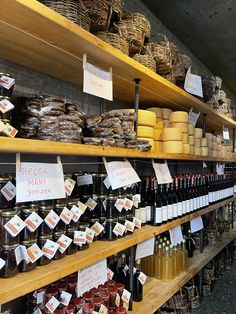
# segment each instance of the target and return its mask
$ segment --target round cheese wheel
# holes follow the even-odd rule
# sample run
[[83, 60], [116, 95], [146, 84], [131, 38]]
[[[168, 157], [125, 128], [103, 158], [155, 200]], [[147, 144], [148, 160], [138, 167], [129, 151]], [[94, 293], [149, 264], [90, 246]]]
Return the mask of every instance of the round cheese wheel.
[[152, 147], [150, 151], [150, 152], [154, 152], [155, 149], [154, 140], [150, 138], [143, 137], [139, 137], [136, 139], [140, 140], [144, 140], [149, 142]]
[[196, 139], [195, 137], [194, 144], [195, 148], [200, 148], [201, 146], [201, 139]]
[[155, 113], [157, 118], [161, 118], [162, 120], [162, 112], [161, 108], [153, 107], [149, 107], [151, 108], [147, 108], [147, 110]]
[[217, 142], [217, 137], [216, 136], [212, 134], [212, 140], [213, 142]]
[[156, 122], [162, 121], [164, 119], [160, 118], [156, 118]]
[[213, 142], [208, 140], [208, 147], [209, 149], [213, 149]]
[[205, 133], [205, 137], [207, 138], [209, 142], [212, 141], [212, 135], [214, 134], [210, 133]]
[[156, 123], [154, 127], [156, 129], [162, 130], [163, 129], [165, 125], [164, 126], [164, 122], [165, 121], [161, 120], [157, 122]]
[[164, 128], [162, 132], [162, 140], [165, 141], [182, 141], [182, 133], [181, 129], [177, 128]]
[[201, 150], [201, 155], [204, 156], [208, 156], [208, 147], [202, 147]]
[[212, 149], [208, 149], [208, 155], [209, 157], [213, 157], [213, 150]]
[[218, 145], [215, 141], [213, 144], [213, 150], [217, 150], [218, 149]]
[[160, 141], [161, 140], [161, 136], [162, 130], [156, 129], [154, 129], [154, 133], [153, 138], [155, 141]]
[[189, 138], [189, 143], [190, 145], [194, 145], [194, 140], [195, 140], [193, 135], [190, 135]]
[[[150, 111], [144, 110], [138, 110], [138, 125], [145, 126], [149, 126], [154, 127], [156, 123], [156, 117], [155, 113]], [[117, 110], [112, 110], [109, 112], [114, 113], [130, 112], [134, 113], [134, 109], [115, 109]]]
[[202, 138], [201, 141], [201, 146], [203, 147], [207, 147], [208, 146], [208, 142], [207, 138]]
[[181, 129], [183, 133], [188, 133], [188, 124], [186, 123], [170, 123], [169, 125], [170, 127], [179, 128]]
[[212, 157], [218, 157], [218, 151], [213, 149]]
[[200, 128], [195, 128], [194, 133], [195, 140], [196, 139], [201, 139], [203, 136], [203, 130]]
[[187, 123], [188, 121], [188, 113], [184, 111], [176, 111], [171, 113], [169, 119], [171, 123]]
[[171, 109], [167, 108], [162, 108], [162, 116], [164, 120], [169, 120], [169, 117], [172, 111]]
[[165, 141], [167, 142], [163, 142], [163, 152], [166, 153], [174, 153], [178, 154], [179, 153], [183, 153], [183, 146], [182, 141]]
[[182, 133], [182, 138], [183, 144], [188, 144], [189, 142], [189, 137], [188, 133]]
[[169, 127], [169, 120], [164, 120], [164, 127], [167, 128]]
[[183, 153], [186, 154], [190, 154], [191, 153], [190, 146], [189, 144], [183, 144]]
[[160, 141], [154, 141], [155, 151], [156, 152], [162, 152], [163, 150], [163, 143]]
[[138, 137], [153, 138], [154, 134], [154, 129], [152, 127], [144, 126], [138, 126], [137, 131], [137, 135]]
[[194, 135], [194, 125], [190, 123], [188, 123], [188, 131], [189, 135]]
[[201, 155], [201, 148], [196, 148], [195, 146], [194, 151], [194, 155]]
[[222, 136], [221, 135], [217, 135], [217, 143], [220, 144], [221, 144], [222, 140]]
[[193, 155], [194, 155], [194, 146], [192, 145], [190, 145], [190, 154]]

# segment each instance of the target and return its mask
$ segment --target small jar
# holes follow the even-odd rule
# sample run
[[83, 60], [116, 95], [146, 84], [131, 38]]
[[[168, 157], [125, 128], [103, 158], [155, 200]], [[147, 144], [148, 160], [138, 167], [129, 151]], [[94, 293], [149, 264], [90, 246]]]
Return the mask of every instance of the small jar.
[[111, 219], [113, 219], [117, 217], [118, 215], [118, 211], [116, 207], [115, 208], [115, 204], [117, 200], [118, 196], [116, 195], [109, 195], [106, 201], [106, 218]]
[[[27, 264], [25, 260], [22, 260], [18, 266], [20, 272], [28, 272], [34, 270], [37, 266], [37, 261], [36, 261], [33, 263], [30, 262], [28, 263]], [[23, 244], [26, 248], [27, 249], [35, 243], [37, 242], [34, 241], [22, 241], [21, 244], [22, 246]]]
[[100, 297], [94, 297], [92, 298], [92, 302], [94, 305], [94, 310], [98, 312], [101, 306], [102, 302], [102, 298]]
[[111, 310], [115, 310], [116, 306], [115, 302], [117, 293], [118, 293], [118, 291], [116, 287], [110, 287], [108, 288], [108, 292], [110, 295], [110, 308]]
[[80, 298], [81, 299], [76, 299], [74, 300], [74, 304], [76, 308], [76, 310], [80, 310], [83, 306], [85, 303], [84, 299]]
[[72, 293], [72, 298], [75, 298], [76, 297], [76, 293], [75, 289], [76, 291], [77, 281], [77, 277], [72, 276], [70, 277], [69, 277], [67, 282], [68, 284], [68, 291], [71, 295]]
[[127, 314], [127, 309], [125, 307], [121, 306], [120, 306], [116, 309], [116, 313], [119, 314]]
[[64, 307], [65, 313], [66, 314], [71, 314], [75, 313], [76, 308], [74, 304], [69, 304], [68, 306]]
[[[71, 210], [73, 206], [77, 206], [79, 199], [77, 198], [78, 199], [73, 198], [73, 199], [68, 200], [67, 207], [70, 211]], [[77, 230], [78, 225], [78, 221], [76, 222], [75, 223], [72, 219], [71, 221], [67, 226], [66, 224], [66, 229], [75, 229]]]
[[110, 287], [115, 287], [116, 283], [116, 281], [114, 280], [109, 280], [105, 283]]
[[106, 282], [105, 284], [101, 284], [99, 287], [99, 290], [102, 291], [106, 291], [107, 293], [108, 289], [108, 285]]
[[[4, 113], [3, 114], [0, 110], [0, 119], [7, 120], [11, 120], [12, 112], [12, 110], [8, 111]], [[0, 94], [0, 103], [2, 100], [6, 100], [10, 102], [11, 102], [10, 98], [6, 96], [1, 96]], [[1, 90], [1, 85], [0, 88]]]
[[96, 288], [92, 288], [90, 291], [93, 296], [95, 297], [99, 297], [100, 295], [100, 290]]
[[101, 195], [108, 195], [109, 193], [109, 189], [107, 189], [104, 183], [103, 183], [107, 176], [107, 174], [103, 174], [99, 173], [101, 174], [97, 174], [97, 193]]
[[[14, 87], [14, 84], [8, 89], [0, 85], [0, 95], [2, 96], [6, 96], [10, 98], [12, 95]], [[10, 74], [6, 73], [0, 73], [0, 79], [3, 76], [5, 76], [12, 79], [13, 78]]]
[[[21, 241], [36, 241], [38, 234], [38, 229], [37, 229], [33, 232], [30, 231], [27, 226], [21, 231]], [[38, 208], [34, 206], [32, 208], [31, 206], [29, 207], [22, 206], [21, 211], [21, 218], [24, 222], [33, 212], [37, 212], [37, 210]]]
[[[78, 227], [78, 231], [83, 231], [85, 232], [87, 227], [88, 229], [89, 227], [89, 223], [87, 223], [83, 222], [79, 223]], [[89, 243], [85, 242], [87, 243], [83, 244], [80, 246], [78, 245], [77, 247], [79, 252], [80, 251], [85, 250], [89, 248]]]
[[66, 234], [68, 237], [72, 239], [72, 241], [70, 245], [68, 247], [66, 251], [66, 254], [69, 255], [75, 254], [78, 250], [78, 249], [77, 245], [73, 242], [74, 238], [74, 232], [78, 229], [67, 229]]
[[[67, 312], [66, 313], [65, 309], [58, 308], [52, 313], [57, 314], [66, 314]], [[74, 313], [73, 311], [72, 313]]]
[[121, 297], [125, 288], [125, 285], [122, 283], [116, 283], [115, 286], [117, 289], [120, 296]]
[[109, 309], [110, 305], [110, 294], [106, 291], [101, 291], [100, 294], [101, 299], [102, 297], [102, 302], [104, 306], [108, 309]]
[[[62, 254], [59, 250], [58, 248], [53, 258], [53, 260], [58, 260], [64, 258], [66, 255], [66, 249]], [[53, 234], [53, 238], [52, 238], [54, 242], [58, 242], [56, 241], [65, 233], [61, 232], [54, 232]]]
[[19, 215], [20, 212], [16, 210], [6, 209], [7, 210], [2, 210], [0, 218], [0, 245], [19, 245], [20, 237], [20, 232], [17, 236], [13, 237], [4, 227], [4, 225], [16, 215]]
[[118, 240], [117, 239], [117, 237], [113, 231], [114, 228], [117, 222], [117, 220], [115, 219], [108, 219], [107, 218], [105, 227], [106, 231], [106, 239], [110, 241]]
[[92, 314], [94, 310], [94, 305], [91, 303], [85, 303], [83, 306], [82, 310], [82, 314]]
[[92, 293], [88, 292], [87, 292], [83, 294], [82, 297], [85, 301], [87, 303], [91, 303], [93, 298], [93, 297]]
[[[44, 255], [42, 255], [37, 261], [37, 265], [40, 266], [46, 265], [50, 263], [52, 260], [47, 257]], [[40, 249], [42, 249], [47, 240], [52, 240], [52, 236], [45, 236], [43, 237], [39, 237], [37, 241], [37, 243]]]
[[5, 265], [4, 266], [0, 271], [0, 277], [3, 278], [8, 278], [13, 277], [18, 273], [18, 269], [16, 261], [15, 253], [15, 249], [19, 246], [17, 245], [5, 245], [7, 246], [2, 246], [0, 250], [0, 258], [1, 258], [5, 261]]
[[54, 287], [48, 287], [45, 292], [45, 304], [53, 297], [57, 298], [59, 296], [58, 289]]
[[[64, 232], [65, 234], [66, 228], [66, 224], [60, 219], [59, 221], [53, 230], [55, 232]], [[60, 216], [65, 206], [66, 205], [60, 204], [55, 204], [53, 209], [55, 213], [59, 216]]]
[[60, 282], [57, 287], [58, 287], [59, 293], [63, 292], [67, 292], [68, 286], [66, 282]]
[[[51, 236], [53, 231], [46, 223], [47, 222], [43, 221], [40, 225], [38, 229], [38, 233], [39, 237]], [[38, 212], [39, 216], [44, 220], [47, 216], [52, 209], [52, 207], [50, 206], [41, 205]]]

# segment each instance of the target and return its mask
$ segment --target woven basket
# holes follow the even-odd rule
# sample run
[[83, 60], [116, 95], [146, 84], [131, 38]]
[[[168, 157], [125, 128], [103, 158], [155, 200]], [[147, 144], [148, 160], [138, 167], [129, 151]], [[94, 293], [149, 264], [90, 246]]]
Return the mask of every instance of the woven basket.
[[175, 77], [177, 82], [178, 81], [184, 81], [185, 79], [185, 75], [188, 69], [191, 64], [192, 63], [190, 58], [187, 55], [183, 54], [178, 54], [178, 56], [173, 66], [173, 74]]
[[112, 0], [110, 1], [111, 3], [111, 19], [112, 23], [113, 21], [117, 22], [122, 19], [123, 12], [123, 8], [124, 2], [123, 0]]
[[157, 66], [156, 72], [161, 75], [166, 75], [170, 73], [172, 69], [172, 66], [170, 48], [166, 45], [162, 45], [159, 43], [151, 42], [153, 43], [148, 43], [145, 47], [146, 50], [152, 55], [156, 62], [156, 66]]
[[100, 32], [96, 33], [96, 36], [108, 43], [115, 48], [119, 50], [125, 54], [128, 55], [129, 53], [129, 45], [125, 39], [124, 39], [118, 34], [107, 32]]
[[152, 56], [147, 54], [146, 55], [136, 54], [132, 56], [133, 59], [138, 62], [155, 72], [156, 72], [156, 62]]
[[103, 31], [107, 31], [109, 26], [111, 12], [110, 1], [104, 0], [95, 0], [97, 1], [91, 0], [82, 0], [85, 6], [88, 10], [89, 16], [91, 20], [91, 29], [90, 27], [91, 32]]
[[40, 0], [40, 2], [47, 6], [58, 13], [67, 18], [75, 23], [88, 31], [90, 30], [90, 20], [88, 12], [86, 8], [81, 0]]

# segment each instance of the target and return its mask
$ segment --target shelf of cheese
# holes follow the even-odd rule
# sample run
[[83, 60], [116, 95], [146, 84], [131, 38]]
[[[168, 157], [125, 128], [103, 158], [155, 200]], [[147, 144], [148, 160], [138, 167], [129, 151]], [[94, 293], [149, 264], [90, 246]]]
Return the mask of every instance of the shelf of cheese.
[[235, 200], [235, 196], [231, 198], [214, 204], [206, 208], [180, 218], [166, 224], [164, 224], [159, 227], [149, 226], [145, 226], [139, 230], [135, 230], [134, 234], [112, 242], [102, 241], [98, 241], [91, 244], [88, 250], [81, 251], [73, 255], [66, 256], [64, 259], [55, 261], [47, 265], [37, 268], [31, 272], [25, 273], [20, 273], [12, 278], [4, 279], [0, 279], [0, 305], [26, 294], [41, 287], [57, 280], [86, 267], [96, 262], [139, 243], [147, 239], [162, 233], [176, 226], [184, 223], [192, 219], [206, 214]]
[[[174, 279], [168, 282], [166, 282], [149, 277], [144, 287], [144, 297], [142, 302], [138, 303], [134, 302], [133, 310], [132, 313], [139, 313], [152, 314], [158, 309], [170, 298], [186, 283], [194, 276], [212, 259], [226, 246], [233, 240], [236, 238], [236, 229], [232, 229], [228, 232], [225, 232], [221, 237], [221, 241], [215, 246], [207, 246], [202, 254], [200, 253], [194, 253], [194, 257], [190, 260], [190, 264], [187, 271], [181, 274]], [[233, 227], [236, 228], [236, 222]]]
[[44, 154], [74, 155], [81, 156], [90, 156], [97, 157], [95, 156], [117, 157], [158, 159], [175, 160], [207, 161], [218, 162], [220, 161], [225, 162], [234, 162], [236, 159], [228, 159], [224, 158], [195, 156], [187, 154], [172, 154], [149, 152], [144, 152], [130, 149], [111, 147], [96, 146], [90, 145], [69, 143], [53, 142], [38, 140], [15, 138], [0, 137], [0, 153], [21, 153]]
[[159, 104], [163, 107], [169, 107], [173, 109], [185, 110], [189, 111], [192, 107], [196, 112], [200, 111], [207, 114], [208, 124], [209, 130], [216, 129], [222, 129], [222, 124], [226, 127], [232, 128], [236, 127], [236, 122], [230, 118], [222, 114], [218, 114], [214, 110], [204, 103], [132, 59], [111, 46], [50, 9], [37, 1], [19, 0], [1, 0], [0, 21], [0, 36], [1, 44], [0, 57], [77, 85], [82, 85], [82, 61], [83, 53], [86, 53], [89, 61], [103, 68], [108, 68], [111, 66], [113, 70], [114, 90], [115, 97], [121, 101], [133, 103], [134, 87], [134, 78], [140, 78], [140, 99], [142, 106], [150, 107], [150, 105]]

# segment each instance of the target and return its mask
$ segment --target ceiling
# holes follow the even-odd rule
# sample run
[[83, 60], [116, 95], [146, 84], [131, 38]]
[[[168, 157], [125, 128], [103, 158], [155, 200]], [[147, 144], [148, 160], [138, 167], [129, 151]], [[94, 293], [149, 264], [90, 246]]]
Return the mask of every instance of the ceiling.
[[143, 2], [161, 21], [204, 65], [212, 72], [222, 78], [225, 86], [236, 96], [236, 0], [148, 0], [143, 0]]

